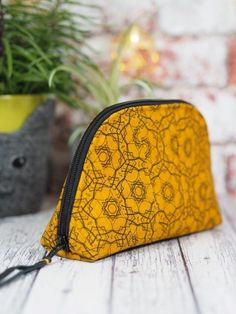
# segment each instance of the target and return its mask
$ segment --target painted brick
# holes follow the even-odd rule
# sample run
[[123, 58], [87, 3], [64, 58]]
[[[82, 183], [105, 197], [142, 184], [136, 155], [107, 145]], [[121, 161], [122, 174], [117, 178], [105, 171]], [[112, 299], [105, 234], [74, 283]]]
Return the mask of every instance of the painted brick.
[[112, 32], [121, 30], [125, 28], [128, 23], [136, 21], [148, 27], [148, 29], [153, 28], [156, 23], [156, 19], [157, 18], [153, 19], [157, 14], [158, 7], [154, 0], [149, 0], [142, 1], [132, 0], [127, 1], [115, 0], [109, 1], [105, 0], [90, 0], [89, 3], [98, 5], [102, 8], [101, 13], [102, 11], [102, 18], [104, 26], [104, 30], [108, 32]]
[[236, 153], [227, 157], [226, 164], [227, 168], [226, 177], [226, 188], [229, 195], [236, 197]]
[[[228, 51], [227, 40], [215, 37], [205, 38], [201, 38], [183, 37], [174, 39], [168, 36], [163, 36], [160, 34], [153, 34], [153, 39], [157, 50], [160, 54], [160, 62], [153, 74], [148, 76], [144, 73], [142, 77], [153, 80], [164, 87], [169, 87], [181, 85], [190, 86], [208, 86], [223, 87], [227, 85], [228, 81], [228, 73], [226, 65]], [[96, 61], [105, 69], [109, 66], [111, 53], [111, 44], [113, 36], [110, 34], [104, 34], [92, 37], [87, 43], [96, 50]]]
[[156, 3], [159, 4], [159, 21], [161, 30], [169, 34], [176, 36], [176, 35], [191, 34], [229, 34], [236, 31], [236, 0], [203, 0], [199, 1], [193, 0], [156, 0]]
[[212, 169], [215, 185], [216, 191], [219, 196], [226, 196], [224, 195], [230, 196], [236, 198], [236, 145], [228, 145], [224, 146], [212, 145], [211, 149]]
[[[105, 0], [90, 0], [89, 3], [100, 4], [103, 23], [102, 28], [94, 29], [94, 35], [89, 42], [97, 50], [96, 61], [106, 73], [110, 60], [111, 40], [116, 33], [123, 30], [129, 22], [136, 21], [152, 34], [157, 48], [161, 55], [161, 60], [153, 78], [161, 87], [155, 90], [155, 98], [180, 98], [188, 100], [198, 107], [206, 119], [212, 145], [212, 165], [216, 188], [218, 194], [235, 196], [236, 182], [236, 125], [235, 121], [236, 113], [236, 67], [236, 0], [149, 0], [141, 1], [131, 0], [127, 1], [113, 0], [109, 2]], [[59, 168], [64, 169], [70, 158], [62, 153], [68, 147], [57, 142], [55, 158], [58, 162], [57, 170], [51, 172], [58, 177], [57, 173], [62, 173]], [[79, 114], [74, 114], [60, 122], [60, 130], [70, 128], [70, 123], [80, 123], [83, 117]], [[128, 95], [122, 95], [122, 100], [146, 97], [138, 88], [134, 88]], [[64, 174], [59, 180], [64, 180]], [[60, 135], [58, 141], [63, 139]], [[229, 82], [230, 86], [226, 86]]]
[[229, 48], [229, 57], [228, 61], [229, 73], [229, 83], [232, 84], [236, 84], [236, 38], [234, 38], [234, 39], [230, 41]]
[[160, 53], [160, 64], [156, 69], [154, 80], [165, 86], [175, 86], [179, 85], [194, 86], [213, 86], [222, 87], [226, 86], [228, 79], [228, 75], [226, 66], [227, 54], [227, 43], [224, 39], [215, 37], [199, 38], [195, 38], [183, 37], [175, 39], [158, 35], [156, 35], [156, 46]]

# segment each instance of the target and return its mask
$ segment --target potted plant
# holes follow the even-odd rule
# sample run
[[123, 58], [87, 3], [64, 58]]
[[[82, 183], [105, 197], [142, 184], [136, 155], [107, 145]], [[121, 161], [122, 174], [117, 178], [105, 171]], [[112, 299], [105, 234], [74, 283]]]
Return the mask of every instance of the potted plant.
[[46, 186], [47, 174], [47, 164], [50, 146], [50, 126], [52, 121], [54, 108], [54, 100], [53, 95], [72, 107], [77, 105], [74, 96], [76, 92], [76, 84], [70, 72], [60, 72], [55, 79], [52, 87], [48, 83], [50, 73], [61, 65], [71, 66], [75, 64], [83, 64], [87, 58], [81, 48], [88, 33], [87, 26], [91, 21], [90, 17], [80, 14], [78, 9], [82, 4], [67, 0], [48, 0], [34, 1], [16, 0], [4, 2], [0, 1], [0, 217], [28, 213], [39, 209]]

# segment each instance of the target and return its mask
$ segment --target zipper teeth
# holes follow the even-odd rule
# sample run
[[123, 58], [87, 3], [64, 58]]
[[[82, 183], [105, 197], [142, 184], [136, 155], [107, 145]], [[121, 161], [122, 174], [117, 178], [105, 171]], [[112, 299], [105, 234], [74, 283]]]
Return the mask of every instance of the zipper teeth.
[[[155, 105], [168, 104], [182, 103], [193, 106], [191, 104], [181, 100], [157, 100], [143, 99], [141, 100], [137, 100], [124, 102], [116, 104], [106, 108], [99, 113], [90, 124], [84, 133], [74, 155], [72, 162], [66, 181], [63, 194], [61, 203], [61, 207], [59, 215], [58, 236], [58, 243], [61, 244], [62, 242], [69, 251], [67, 236], [68, 237], [70, 217], [71, 211], [73, 206], [74, 198], [82, 169], [83, 164], [86, 157], [90, 142], [86, 142], [89, 137], [92, 141], [93, 136], [96, 132], [101, 123], [105, 121], [111, 114], [120, 110], [134, 106], [150, 105], [151, 104]], [[88, 144], [86, 148], [85, 150], [85, 144]], [[90, 137], [91, 133], [92, 134], [91, 139]]]

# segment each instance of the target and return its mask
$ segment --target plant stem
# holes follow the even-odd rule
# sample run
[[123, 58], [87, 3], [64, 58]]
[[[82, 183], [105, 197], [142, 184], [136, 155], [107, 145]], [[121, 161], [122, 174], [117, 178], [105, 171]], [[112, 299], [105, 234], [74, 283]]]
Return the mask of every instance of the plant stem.
[[0, 0], [0, 57], [4, 56], [3, 55], [3, 40], [4, 26], [4, 22], [3, 17], [4, 19], [3, 12], [2, 0]]

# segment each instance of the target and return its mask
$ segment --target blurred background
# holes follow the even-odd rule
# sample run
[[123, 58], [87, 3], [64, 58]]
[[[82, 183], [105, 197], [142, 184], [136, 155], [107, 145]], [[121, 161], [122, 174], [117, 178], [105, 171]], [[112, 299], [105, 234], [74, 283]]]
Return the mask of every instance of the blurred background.
[[[213, 171], [217, 194], [223, 196], [236, 197], [236, 0], [171, 0], [121, 1], [89, 0], [82, 4], [76, 1], [30, 1], [1, 1], [0, 48], [0, 93], [2, 98], [6, 95], [52, 94], [57, 96], [54, 118], [49, 118], [52, 142], [49, 146], [49, 164], [46, 187], [47, 193], [58, 195], [64, 180], [75, 148], [86, 126], [97, 113], [105, 107], [119, 101], [141, 98], [178, 98], [192, 102], [203, 113], [208, 125], [212, 150]], [[25, 163], [24, 155], [9, 157], [14, 167]], [[1, 134], [11, 135], [21, 129], [0, 130]], [[3, 121], [7, 120], [1, 108], [0, 98], [0, 113]], [[4, 138], [4, 143], [10, 141]]]
[[[135, 22], [139, 25], [141, 30], [151, 39], [153, 46], [143, 53], [143, 57], [147, 64], [143, 66], [141, 76], [154, 82], [158, 85], [154, 89], [154, 98], [180, 98], [190, 101], [199, 108], [207, 120], [212, 148], [213, 171], [218, 194], [236, 197], [236, 0], [205, 0], [199, 1], [187, 0], [155, 0], [137, 1], [133, 0], [125, 1], [112, 0], [108, 2], [104, 0], [94, 0], [89, 2], [101, 6], [102, 24], [100, 28], [95, 31], [88, 42], [97, 50], [96, 59], [103, 70], [110, 66], [112, 43], [118, 34], [126, 29], [130, 23]], [[127, 99], [138, 98], [144, 95], [139, 90], [133, 90], [128, 95], [121, 97]], [[156, 63], [149, 59], [154, 50], [160, 57]], [[145, 35], [140, 41], [146, 41]], [[129, 73], [132, 74], [132, 67]]]

